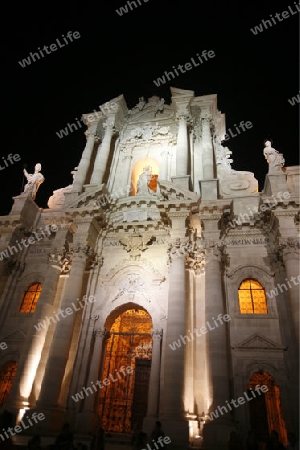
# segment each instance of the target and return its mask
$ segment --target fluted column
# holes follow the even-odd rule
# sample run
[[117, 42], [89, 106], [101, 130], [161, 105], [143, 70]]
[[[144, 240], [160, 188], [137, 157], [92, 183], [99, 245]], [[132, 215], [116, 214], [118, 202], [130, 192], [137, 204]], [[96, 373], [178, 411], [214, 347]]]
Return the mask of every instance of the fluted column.
[[78, 167], [77, 173], [76, 173], [73, 185], [73, 189], [80, 192], [86, 179], [87, 174], [90, 164], [93, 150], [96, 139], [96, 135], [94, 133], [86, 131], [88, 132], [84, 133], [86, 134], [87, 140], [85, 148], [82, 154], [81, 160]]
[[168, 149], [166, 149], [161, 152], [161, 160], [159, 168], [159, 180], [167, 180], [168, 175]]
[[[98, 379], [100, 366], [102, 357], [103, 349], [103, 343], [108, 334], [108, 332], [104, 329], [98, 329], [94, 331], [94, 345], [92, 358], [88, 377], [87, 382], [88, 380], [87, 387], [91, 381], [95, 384]], [[85, 410], [94, 412], [95, 400], [98, 396], [92, 395], [85, 398], [84, 405]]]
[[179, 114], [178, 116], [179, 120], [178, 127], [177, 143], [176, 156], [176, 176], [186, 176], [188, 173], [188, 141], [187, 118], [187, 114]]
[[[223, 318], [225, 314], [222, 280], [221, 259], [221, 250], [215, 246], [211, 246], [206, 252], [205, 263], [205, 318], [207, 326], [206, 340], [207, 362], [207, 367], [209, 411], [210, 412], [227, 405], [226, 402], [231, 400], [229, 385], [229, 360], [227, 338], [227, 324], [222, 320], [223, 323], [217, 322], [218, 316]], [[231, 425], [230, 411], [228, 407], [227, 412], [223, 409], [218, 419], [205, 424], [203, 431], [203, 448], [221, 449], [228, 436]]]
[[185, 255], [183, 246], [178, 247], [176, 244], [176, 251], [171, 253], [172, 260], [170, 269], [169, 280], [168, 312], [167, 321], [166, 339], [164, 359], [164, 388], [162, 402], [162, 413], [160, 416], [163, 422], [165, 434], [171, 438], [172, 445], [172, 449], [179, 449], [186, 448], [189, 438], [189, 433], [188, 422], [185, 418], [184, 403], [184, 386], [185, 364], [185, 345], [182, 344], [179, 348], [174, 349], [174, 342], [180, 340], [180, 338], [186, 334], [186, 284], [185, 261]]
[[90, 183], [99, 185], [102, 183], [104, 174], [105, 173], [110, 151], [111, 141], [114, 129], [114, 124], [112, 119], [108, 119], [103, 126], [105, 129], [103, 140], [101, 144], [98, 149], [97, 155], [95, 160], [94, 167]]
[[17, 371], [7, 405], [7, 408], [13, 410], [23, 408], [28, 405], [29, 398], [40, 360], [44, 345], [49, 326], [49, 323], [38, 332], [34, 326], [44, 322], [46, 317], [51, 315], [58, 282], [61, 271], [61, 267], [59, 263], [59, 258], [52, 254], [50, 262], [45, 275], [45, 281], [42, 287], [42, 291], [29, 327], [29, 332], [19, 361]]
[[184, 357], [185, 349], [183, 345], [173, 351], [169, 345], [180, 338], [180, 335], [185, 335], [186, 327], [186, 292], [185, 259], [185, 255], [176, 253], [172, 261], [170, 269], [170, 282], [168, 306], [168, 320], [166, 336], [165, 363], [164, 378], [165, 378], [164, 397], [163, 407], [165, 416], [168, 415], [174, 417], [182, 417], [183, 407], [184, 362]]
[[299, 242], [297, 238], [289, 238], [285, 239], [281, 239], [280, 247], [281, 249], [283, 262], [286, 270], [287, 277], [284, 284], [285, 284], [288, 290], [288, 294], [290, 299], [290, 303], [291, 307], [293, 324], [296, 336], [299, 344], [299, 286], [300, 282], [299, 269]]
[[[76, 313], [71, 309], [72, 313], [63, 317], [56, 325], [50, 349], [40, 394], [37, 404], [37, 409], [47, 410], [55, 410], [58, 406], [58, 401], [69, 353]], [[78, 246], [74, 251], [72, 266], [65, 288], [65, 293], [61, 301], [60, 310], [65, 312], [73, 303], [76, 307], [77, 299], [81, 299], [83, 278], [86, 262], [86, 249]]]
[[147, 416], [153, 417], [157, 417], [158, 411], [159, 392], [160, 386], [160, 379], [161, 357], [161, 350], [162, 330], [156, 330], [152, 332], [152, 354], [151, 369], [149, 386], [148, 401], [148, 407]]
[[[95, 430], [97, 426], [97, 401], [99, 397], [99, 388], [94, 392], [92, 385], [96, 386], [96, 382], [101, 380], [99, 373], [101, 365], [103, 353], [104, 343], [109, 334], [105, 328], [101, 329], [95, 329], [94, 334], [93, 351], [87, 379], [84, 387], [85, 387], [88, 393], [84, 399], [84, 407], [78, 418], [78, 422], [77, 427], [78, 431], [87, 433]], [[78, 386], [78, 391], [82, 390], [82, 386]], [[92, 393], [89, 391], [92, 390]]]
[[212, 180], [214, 177], [214, 162], [213, 149], [211, 133], [210, 126], [210, 119], [207, 115], [202, 118], [202, 154], [203, 176], [203, 180]]

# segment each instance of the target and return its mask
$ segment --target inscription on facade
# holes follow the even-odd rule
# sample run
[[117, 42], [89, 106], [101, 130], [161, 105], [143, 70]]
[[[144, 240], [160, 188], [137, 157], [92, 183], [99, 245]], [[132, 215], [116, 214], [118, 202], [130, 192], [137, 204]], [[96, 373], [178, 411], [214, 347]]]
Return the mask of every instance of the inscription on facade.
[[226, 244], [229, 245], [253, 245], [257, 244], [261, 245], [266, 244], [269, 242], [269, 238], [254, 238], [250, 239], [246, 239], [232, 240], [226, 241]]

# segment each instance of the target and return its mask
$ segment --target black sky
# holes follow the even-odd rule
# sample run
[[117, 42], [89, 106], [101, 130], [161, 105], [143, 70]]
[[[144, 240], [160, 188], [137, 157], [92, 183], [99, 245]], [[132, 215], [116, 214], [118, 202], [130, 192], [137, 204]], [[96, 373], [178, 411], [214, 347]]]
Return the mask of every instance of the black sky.
[[[262, 190], [267, 166], [262, 154], [264, 138], [272, 138], [274, 147], [285, 155], [286, 166], [299, 164], [299, 105], [291, 106], [287, 100], [299, 94], [299, 12], [256, 35], [249, 30], [274, 15], [288, 10], [288, 6], [297, 11], [294, 0], [249, 2], [233, 1], [212, 1], [208, 2], [185, 0], [177, 3], [165, 0], [140, 0], [141, 5], [120, 17], [115, 10], [126, 4], [125, 0], [116, 0], [104, 2], [81, 1], [63, 2], [45, 2], [34, 5], [27, 2], [10, 3], [2, 20], [2, 145], [0, 161], [10, 153], [20, 154], [22, 160], [0, 171], [1, 204], [0, 214], [5, 215], [11, 210], [12, 196], [21, 193], [23, 178], [23, 164], [27, 164], [31, 173], [36, 162], [41, 162], [46, 182], [40, 187], [36, 201], [40, 207], [47, 207], [47, 201], [53, 190], [70, 184], [72, 180], [70, 172], [78, 163], [85, 145], [84, 127], [61, 139], [55, 134], [84, 113], [99, 109], [99, 105], [121, 94], [125, 96], [129, 108], [133, 107], [141, 96], [148, 97], [158, 95], [170, 101], [170, 86], [194, 90], [196, 96], [216, 93], [218, 97], [218, 109], [226, 114], [227, 128], [232, 128], [242, 120], [252, 122], [253, 128], [228, 141], [228, 146], [233, 152], [233, 169], [253, 171]], [[185, 64], [203, 50], [214, 50], [216, 57], [158, 88], [152, 81], [179, 64]], [[81, 38], [23, 68], [18, 62], [45, 45], [49, 46], [69, 31], [79, 31]]]

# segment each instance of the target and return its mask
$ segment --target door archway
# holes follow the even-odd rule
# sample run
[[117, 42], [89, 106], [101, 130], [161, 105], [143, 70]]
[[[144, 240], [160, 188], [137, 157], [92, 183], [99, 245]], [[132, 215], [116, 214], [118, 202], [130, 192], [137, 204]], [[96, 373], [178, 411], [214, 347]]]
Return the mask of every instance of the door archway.
[[[251, 401], [249, 402], [250, 424], [251, 429], [254, 431], [259, 442], [266, 443], [271, 430], [277, 431], [280, 440], [286, 447], [287, 443], [287, 432], [282, 410], [280, 389], [270, 374], [263, 371], [253, 373], [247, 386], [247, 390], [249, 391], [249, 398], [251, 395]], [[251, 390], [255, 390], [256, 386], [267, 385], [268, 391], [262, 395], [257, 396], [252, 401]]]
[[[108, 378], [111, 374], [116, 381], [111, 383], [101, 390], [99, 396], [99, 414], [104, 431], [127, 433], [132, 431], [135, 424], [141, 426], [144, 418], [147, 412], [147, 404], [152, 354], [152, 322], [151, 317], [144, 309], [128, 309], [116, 318], [110, 329], [110, 335], [107, 341], [103, 365], [102, 379]], [[120, 374], [125, 372], [125, 376]]]

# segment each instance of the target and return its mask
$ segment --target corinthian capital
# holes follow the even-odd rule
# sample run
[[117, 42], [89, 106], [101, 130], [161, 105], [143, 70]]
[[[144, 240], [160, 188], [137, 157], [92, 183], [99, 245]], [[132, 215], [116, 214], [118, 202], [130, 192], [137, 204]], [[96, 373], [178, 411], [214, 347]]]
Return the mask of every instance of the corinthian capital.
[[152, 339], [155, 340], [159, 340], [159, 342], [162, 338], [163, 334], [163, 330], [161, 329], [157, 329], [152, 331]]
[[100, 328], [95, 330], [94, 331], [94, 335], [95, 339], [102, 339], [106, 337], [109, 337], [110, 333], [104, 328]]
[[278, 250], [280, 255], [282, 256], [283, 260], [290, 259], [295, 259], [299, 258], [299, 249], [300, 247], [299, 238], [295, 237], [285, 238], [280, 237], [278, 240]]

